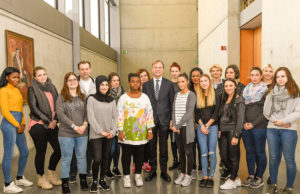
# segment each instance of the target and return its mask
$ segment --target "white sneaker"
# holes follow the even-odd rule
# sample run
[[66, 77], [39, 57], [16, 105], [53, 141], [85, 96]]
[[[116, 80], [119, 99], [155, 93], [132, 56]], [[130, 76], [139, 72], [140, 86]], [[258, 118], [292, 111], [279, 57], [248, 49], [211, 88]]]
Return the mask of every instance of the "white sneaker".
[[185, 187], [191, 184], [192, 182], [192, 177], [186, 174], [184, 177], [183, 181], [181, 183], [182, 186]]
[[174, 182], [176, 185], [181, 185], [181, 184], [183, 180], [185, 175], [182, 173], [180, 173], [178, 177]]
[[203, 178], [203, 174], [202, 170], [199, 170], [198, 173], [198, 180], [202, 180]]
[[224, 190], [236, 189], [236, 185], [235, 182], [230, 179], [226, 180], [226, 182], [222, 185], [219, 187]]
[[234, 182], [237, 187], [240, 187], [241, 185], [241, 180], [242, 179], [238, 178], [237, 179], [236, 178]]
[[124, 183], [124, 187], [126, 188], [130, 188], [131, 186], [131, 184], [130, 175], [125, 175], [123, 179]]
[[32, 182], [28, 180], [23, 176], [22, 179], [17, 180], [16, 178], [15, 183], [15, 184], [19, 186], [27, 186], [25, 187], [30, 186], [34, 184]]
[[3, 192], [6, 193], [16, 193], [23, 192], [23, 189], [15, 185], [16, 184], [12, 181], [9, 185], [5, 187], [4, 185], [3, 190]]
[[193, 180], [197, 179], [197, 173], [196, 169], [193, 169], [191, 173], [191, 177]]
[[139, 186], [143, 186], [143, 181], [141, 175], [142, 174], [135, 174], [135, 178], [136, 186], [141, 187]]

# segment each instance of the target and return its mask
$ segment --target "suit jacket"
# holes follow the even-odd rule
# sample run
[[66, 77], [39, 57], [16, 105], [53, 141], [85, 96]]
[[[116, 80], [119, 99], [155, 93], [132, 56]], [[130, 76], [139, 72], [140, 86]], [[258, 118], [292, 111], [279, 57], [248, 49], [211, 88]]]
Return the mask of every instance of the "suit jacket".
[[173, 83], [169, 80], [165, 78], [162, 78], [158, 99], [156, 100], [155, 96], [154, 87], [154, 80], [152, 79], [144, 83], [142, 89], [143, 93], [145, 93], [149, 97], [153, 109], [153, 113], [154, 119], [155, 124], [158, 124], [158, 122], [162, 125], [169, 126], [170, 122], [172, 118], [172, 108], [174, 97], [174, 92]]

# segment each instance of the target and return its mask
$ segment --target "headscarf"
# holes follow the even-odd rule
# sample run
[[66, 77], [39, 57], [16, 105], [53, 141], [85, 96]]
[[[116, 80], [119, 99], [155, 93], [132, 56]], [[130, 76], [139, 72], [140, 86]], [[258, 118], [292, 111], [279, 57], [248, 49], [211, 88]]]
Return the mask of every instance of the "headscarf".
[[95, 82], [96, 84], [96, 93], [91, 95], [89, 95], [93, 97], [97, 100], [101, 102], [105, 102], [109, 103], [115, 100], [114, 99], [114, 98], [109, 95], [109, 88], [105, 95], [100, 92], [100, 86], [103, 82], [107, 81], [105, 82], [109, 83], [109, 81], [107, 77], [103, 75], [101, 75], [97, 77]]

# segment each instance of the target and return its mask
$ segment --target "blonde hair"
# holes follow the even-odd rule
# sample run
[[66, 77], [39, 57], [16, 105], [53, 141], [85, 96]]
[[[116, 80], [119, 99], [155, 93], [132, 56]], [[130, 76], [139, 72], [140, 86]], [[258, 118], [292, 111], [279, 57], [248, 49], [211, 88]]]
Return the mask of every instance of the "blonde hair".
[[271, 64], [267, 64], [262, 68], [263, 72], [265, 68], [272, 68], [270, 69], [274, 70], [273, 66]]
[[222, 72], [223, 70], [221, 66], [217, 64], [215, 64], [211, 66], [209, 70], [210, 74], [211, 73], [213, 68], [216, 68], [220, 70], [222, 74]]
[[216, 104], [215, 99], [215, 91], [212, 82], [210, 78], [207, 74], [204, 74], [200, 76], [200, 81], [202, 77], [206, 77], [209, 81], [210, 85], [209, 83], [207, 98], [207, 103], [205, 103], [205, 92], [203, 88], [202, 89], [199, 83], [198, 85], [198, 89], [194, 92], [196, 92], [197, 100], [197, 108], [203, 108], [215, 105]]

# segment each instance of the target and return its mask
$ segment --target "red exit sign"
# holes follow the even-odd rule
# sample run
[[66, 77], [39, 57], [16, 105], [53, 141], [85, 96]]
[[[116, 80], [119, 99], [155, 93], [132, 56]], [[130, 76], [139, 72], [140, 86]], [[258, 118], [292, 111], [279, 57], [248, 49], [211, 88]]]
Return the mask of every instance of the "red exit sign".
[[225, 46], [221, 46], [221, 51], [223, 51], [227, 50], [227, 47]]

